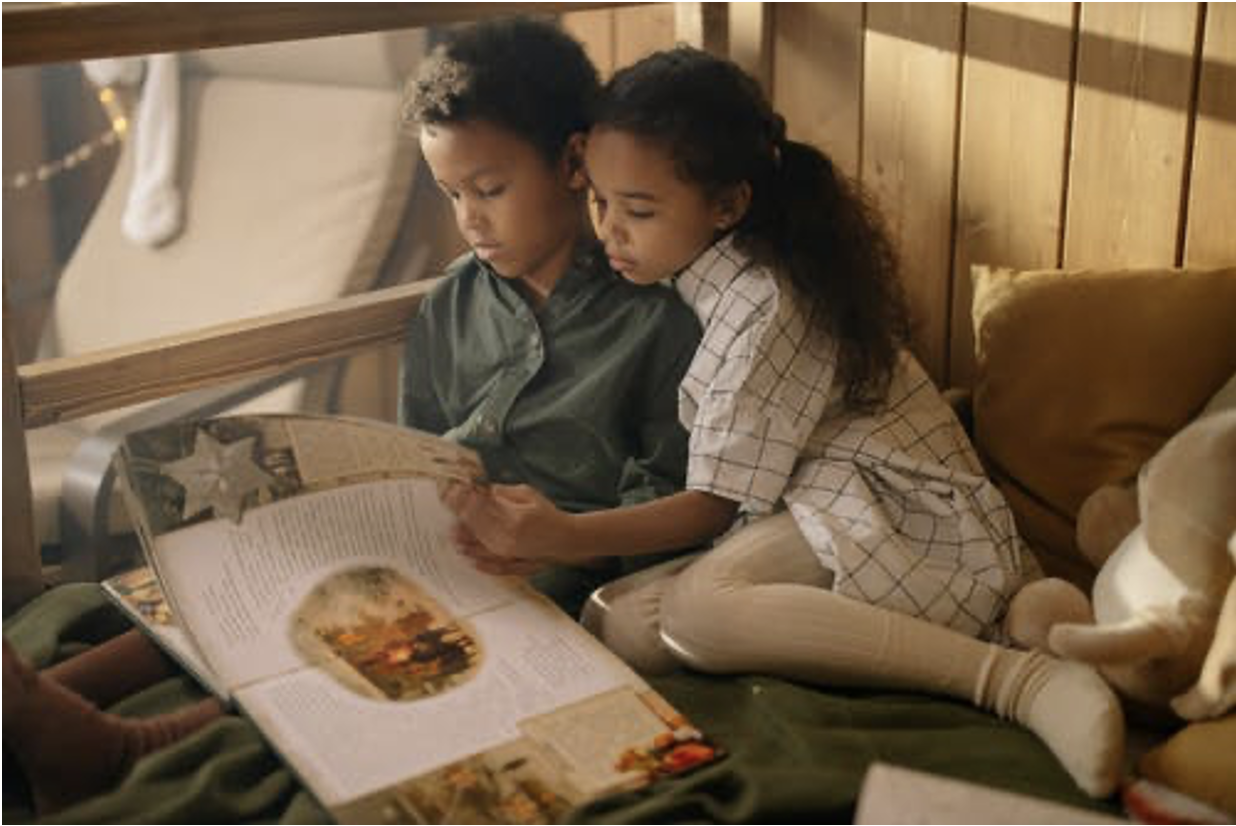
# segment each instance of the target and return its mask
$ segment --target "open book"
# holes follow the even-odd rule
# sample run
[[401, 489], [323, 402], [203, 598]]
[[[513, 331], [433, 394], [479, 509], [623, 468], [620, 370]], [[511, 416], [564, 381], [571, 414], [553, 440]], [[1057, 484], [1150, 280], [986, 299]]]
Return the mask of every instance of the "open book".
[[[711, 761], [717, 751], [640, 678], [560, 610], [520, 581], [481, 574], [450, 546], [451, 517], [436, 496], [442, 479], [481, 480], [484, 471], [473, 453], [443, 439], [386, 424], [356, 419], [271, 415], [231, 417], [163, 426], [127, 436], [116, 459], [130, 509], [157, 584], [137, 573], [108, 587], [143, 625], [211, 688], [249, 716], [334, 816], [343, 822], [551, 822], [585, 800]], [[168, 606], [157, 608], [160, 589]]]

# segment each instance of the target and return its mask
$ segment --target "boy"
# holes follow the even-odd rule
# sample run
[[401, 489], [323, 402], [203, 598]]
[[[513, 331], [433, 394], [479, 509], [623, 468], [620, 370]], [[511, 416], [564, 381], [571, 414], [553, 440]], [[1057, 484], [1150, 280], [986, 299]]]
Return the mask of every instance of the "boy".
[[[433, 53], [406, 92], [403, 123], [417, 133], [426, 162], [452, 206], [459, 230], [473, 251], [450, 266], [445, 282], [426, 298], [410, 332], [405, 358], [401, 413], [403, 424], [449, 436], [480, 452], [492, 481], [530, 484], [567, 512], [591, 511], [644, 501], [682, 489], [688, 436], [677, 420], [677, 388], [699, 341], [699, 323], [671, 289], [636, 287], [609, 270], [586, 216], [582, 147], [599, 86], [595, 70], [580, 45], [555, 27], [527, 20], [509, 20], [475, 26], [457, 33]], [[533, 583], [574, 615], [591, 589], [621, 572], [616, 560], [596, 561], [582, 569], [508, 567], [461, 534], [460, 545], [486, 571], [534, 574]]]

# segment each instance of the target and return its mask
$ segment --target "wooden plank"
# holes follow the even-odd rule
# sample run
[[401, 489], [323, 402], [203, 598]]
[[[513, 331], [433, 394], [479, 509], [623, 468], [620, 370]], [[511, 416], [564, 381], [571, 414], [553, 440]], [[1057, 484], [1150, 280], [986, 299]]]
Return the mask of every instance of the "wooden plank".
[[674, 2], [675, 16], [675, 41], [721, 56], [729, 56], [729, 12], [726, 4], [702, 2], [698, 3]]
[[949, 384], [968, 387], [973, 377], [974, 347], [971, 314], [972, 289], [969, 267], [976, 263], [1027, 269], [1055, 268], [1061, 239], [1070, 77], [1074, 37], [1072, 5], [1048, 2], [1040, 3], [973, 3], [967, 9], [958, 172], [958, 201], [954, 250]]
[[730, 58], [758, 81], [765, 93], [771, 96], [773, 85], [772, 39], [773, 23], [773, 5], [761, 2], [729, 2], [729, 42]]
[[40, 553], [34, 534], [34, 520], [29, 466], [24, 428], [21, 415], [20, 389], [16, 377], [15, 353], [10, 340], [8, 318], [8, 300], [4, 301], [3, 383], [3, 595], [3, 611], [5, 616], [39, 593], [43, 586]]
[[868, 6], [864, 69], [862, 180], [878, 201], [901, 255], [903, 276], [917, 328], [913, 349], [933, 378], [940, 383], [946, 378], [948, 334], [957, 95], [961, 21], [961, 7], [957, 4], [880, 3]]
[[1210, 3], [1207, 8], [1202, 59], [1184, 254], [1183, 263], [1189, 266], [1227, 265], [1236, 263], [1236, 233], [1232, 230], [1236, 221], [1236, 5], [1228, 3]]
[[36, 362], [18, 368], [23, 419], [28, 429], [248, 377], [276, 373], [320, 360], [402, 340], [421, 298], [436, 285], [436, 278], [340, 299], [309, 307], [216, 325], [205, 329], [71, 357]]
[[616, 9], [614, 13], [615, 25], [615, 69], [623, 68], [656, 51], [672, 48], [675, 44], [674, 36], [675, 14], [672, 3]]
[[835, 163], [850, 176], [858, 177], [860, 168], [861, 112], [863, 72], [863, 12], [860, 4], [789, 3], [778, 6], [774, 15], [773, 96], [775, 108], [787, 119], [789, 136], [795, 140], [809, 143], [828, 153]]
[[1127, 3], [1083, 3], [1081, 13], [1064, 254], [1065, 267], [1170, 266], [1175, 263], [1179, 227], [1198, 10], [1197, 4]]
[[582, 43], [603, 81], [612, 75], [615, 67], [614, 14], [611, 9], [567, 13], [561, 18], [564, 29]]
[[146, 54], [437, 25], [512, 14], [555, 13], [618, 5], [614, 3], [548, 2], [486, 3], [464, 2], [432, 3], [101, 3], [81, 4], [6, 4], [3, 13], [3, 66], [73, 61], [101, 57]]

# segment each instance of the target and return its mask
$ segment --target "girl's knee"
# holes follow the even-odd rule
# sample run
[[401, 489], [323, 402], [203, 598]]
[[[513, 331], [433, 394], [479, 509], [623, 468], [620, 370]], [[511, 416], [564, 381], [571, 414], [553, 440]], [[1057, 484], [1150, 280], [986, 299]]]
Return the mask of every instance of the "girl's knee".
[[725, 660], [727, 642], [732, 636], [733, 623], [739, 621], [739, 602], [734, 591], [703, 584], [698, 579], [689, 583], [684, 576], [668, 590], [661, 602], [660, 637], [661, 643], [684, 663], [698, 670], [720, 672], [729, 670]]
[[664, 587], [659, 582], [649, 586], [631, 591], [615, 593], [607, 586], [597, 590], [588, 601], [583, 612], [582, 622], [589, 631], [630, 666], [642, 674], [663, 674], [678, 668], [678, 662], [665, 647], [660, 638], [660, 603]]

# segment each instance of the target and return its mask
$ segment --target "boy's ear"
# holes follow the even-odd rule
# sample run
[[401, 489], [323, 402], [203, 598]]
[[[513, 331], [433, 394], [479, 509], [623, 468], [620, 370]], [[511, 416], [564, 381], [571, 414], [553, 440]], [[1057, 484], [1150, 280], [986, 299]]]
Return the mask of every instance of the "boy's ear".
[[578, 132], [572, 134], [568, 139], [562, 154], [563, 171], [569, 188], [575, 190], [582, 189], [587, 186], [587, 178], [584, 163], [584, 154], [586, 142], [586, 133]]
[[750, 205], [752, 196], [752, 190], [749, 182], [743, 181], [721, 193], [714, 201], [714, 217], [716, 228], [720, 231], [725, 232], [730, 230], [741, 221]]

